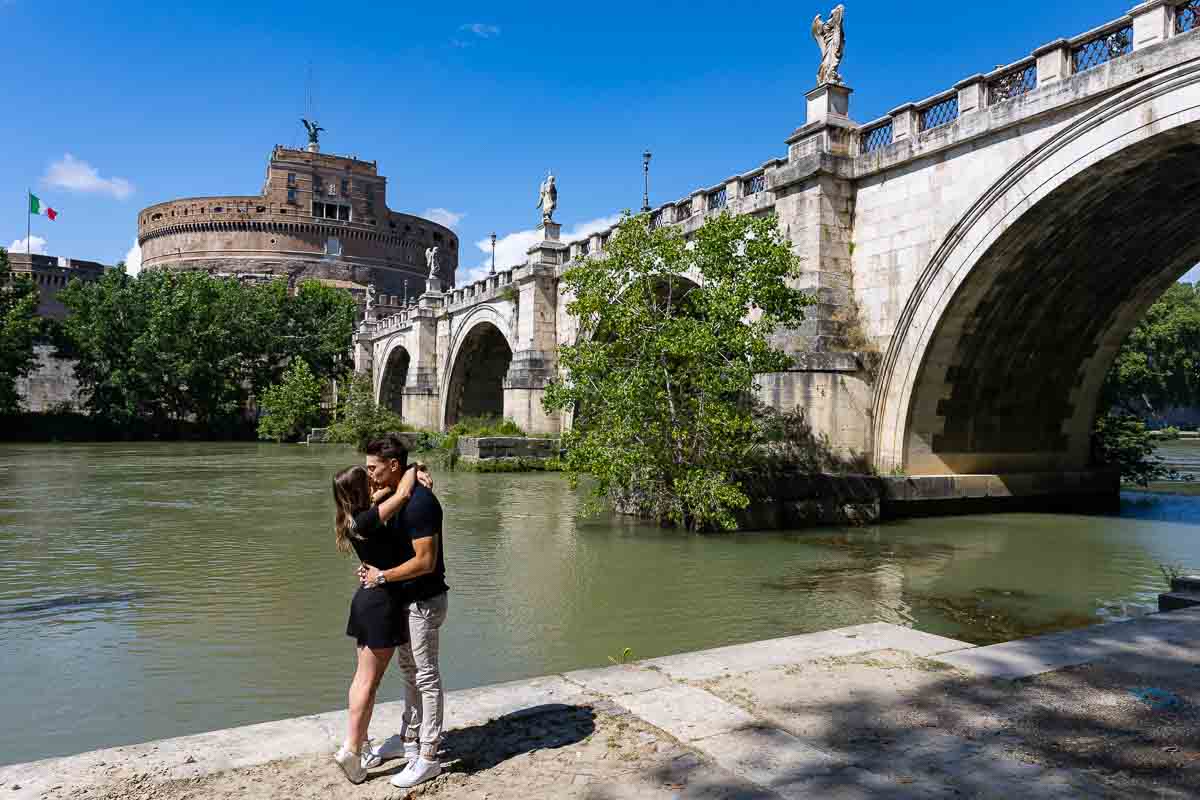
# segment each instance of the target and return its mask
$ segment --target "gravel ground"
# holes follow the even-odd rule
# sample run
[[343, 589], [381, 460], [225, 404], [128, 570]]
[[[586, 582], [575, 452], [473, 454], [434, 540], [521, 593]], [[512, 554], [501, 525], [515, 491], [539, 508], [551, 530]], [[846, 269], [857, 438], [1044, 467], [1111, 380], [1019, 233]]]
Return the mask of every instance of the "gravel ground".
[[572, 706], [565, 710], [513, 719], [509, 718], [449, 733], [442, 753], [445, 773], [434, 781], [408, 791], [391, 787], [388, 777], [402, 768], [402, 763], [383, 764], [362, 786], [349, 784], [329, 756], [297, 758], [185, 780], [163, 780], [150, 773], [129, 773], [114, 765], [104, 780], [83, 789], [50, 791], [47, 800], [257, 800], [284, 798], [299, 800], [449, 799], [530, 800], [537, 798], [631, 798], [656, 800], [681, 796], [716, 798], [753, 797], [759, 792], [707, 764], [692, 751], [614, 705], [602, 702], [592, 706]]

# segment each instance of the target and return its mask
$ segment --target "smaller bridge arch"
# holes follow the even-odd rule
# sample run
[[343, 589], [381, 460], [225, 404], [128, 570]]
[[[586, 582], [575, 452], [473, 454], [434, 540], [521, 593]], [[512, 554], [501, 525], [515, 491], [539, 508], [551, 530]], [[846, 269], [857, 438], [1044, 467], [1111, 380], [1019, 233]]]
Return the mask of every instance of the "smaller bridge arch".
[[451, 344], [449, 361], [442, 393], [442, 422], [447, 429], [466, 417], [501, 417], [505, 416], [504, 381], [513, 358], [514, 350], [503, 319], [491, 307], [483, 306], [463, 319]]
[[388, 408], [403, 418], [405, 414], [403, 395], [412, 362], [410, 352], [399, 339], [392, 342], [384, 355], [376, 389], [376, 402], [380, 405]]

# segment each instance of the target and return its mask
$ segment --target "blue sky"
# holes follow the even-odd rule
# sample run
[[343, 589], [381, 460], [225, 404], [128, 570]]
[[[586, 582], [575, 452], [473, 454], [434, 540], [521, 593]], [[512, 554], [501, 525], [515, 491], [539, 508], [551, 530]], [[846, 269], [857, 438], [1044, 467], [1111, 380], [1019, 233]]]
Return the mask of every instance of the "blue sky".
[[[287, 2], [129, 4], [0, 0], [0, 57], [5, 117], [0, 133], [0, 208], [0, 245], [25, 238], [25, 186], [62, 213], [56, 222], [34, 218], [34, 231], [50, 254], [114, 262], [125, 258], [134, 242], [138, 209], [174, 197], [258, 192], [273, 144], [302, 145], [308, 65], [312, 64], [316, 116], [324, 127], [323, 150], [376, 160], [389, 181], [388, 206], [418, 214], [433, 209], [456, 229], [464, 245], [459, 278], [488, 259], [478, 246], [493, 229], [502, 237], [501, 267], [516, 261], [524, 232], [537, 225], [536, 186], [549, 167], [559, 177], [559, 218], [568, 232], [641, 204], [641, 150], [652, 150], [651, 202], [666, 202], [785, 154], [784, 138], [804, 120], [804, 93], [812, 87], [819, 54], [808, 32], [814, 14], [828, 15], [832, 3], [672, 2], [578, 6], [571, 4], [374, 4]], [[912, 8], [873, 0], [850, 0], [846, 15], [847, 46], [842, 72], [853, 91], [851, 115], [862, 122], [948, 87], [961, 78], [1017, 59], [1048, 40], [1084, 31], [1128, 11], [1133, 0], [1069, 0], [1014, 10], [1002, 5], [934, 1]]]

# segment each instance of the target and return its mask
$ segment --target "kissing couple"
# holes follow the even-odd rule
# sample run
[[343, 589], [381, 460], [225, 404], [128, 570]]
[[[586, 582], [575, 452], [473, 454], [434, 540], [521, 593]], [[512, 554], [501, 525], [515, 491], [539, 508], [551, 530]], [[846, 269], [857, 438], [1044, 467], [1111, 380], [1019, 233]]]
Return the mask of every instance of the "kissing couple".
[[[398, 435], [390, 434], [365, 446], [365, 464], [340, 471], [333, 480], [336, 547], [343, 553], [353, 552], [360, 562], [356, 573], [360, 584], [352, 599], [346, 634], [356, 640], [357, 666], [349, 691], [348, 735], [333, 757], [349, 781], [357, 785], [367, 779], [369, 770], [397, 757], [407, 761], [405, 768], [390, 778], [394, 786], [409, 789], [442, 773], [438, 753], [443, 727], [444, 692], [439, 667], [439, 632], [447, 614], [448, 598], [442, 541], [443, 513], [426, 466], [408, 463], [408, 449]], [[378, 687], [394, 655], [404, 685], [400, 731], [375, 745], [367, 735]]]

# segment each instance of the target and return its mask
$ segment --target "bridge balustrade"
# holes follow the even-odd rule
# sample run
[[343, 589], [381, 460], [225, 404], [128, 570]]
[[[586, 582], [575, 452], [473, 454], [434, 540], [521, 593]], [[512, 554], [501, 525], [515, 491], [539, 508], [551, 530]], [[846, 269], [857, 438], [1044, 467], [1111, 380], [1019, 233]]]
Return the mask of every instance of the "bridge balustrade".
[[[931, 130], [953, 122], [962, 114], [997, 105], [1030, 93], [1046, 82], [1057, 80], [1094, 69], [1133, 52], [1139, 45], [1135, 38], [1140, 38], [1142, 47], [1160, 42], [1166, 37], [1181, 35], [1200, 27], [1200, 0], [1187, 0], [1162, 7], [1147, 2], [1124, 16], [1070, 39], [1061, 39], [1037, 50], [1034, 54], [988, 74], [963, 81], [955, 88], [967, 91], [966, 96], [949, 90], [915, 105], [915, 132]], [[914, 105], [907, 102], [883, 117], [859, 126], [856, 133], [858, 141], [857, 153], [863, 155], [879, 151], [907, 137], [910, 129], [907, 115]], [[1049, 58], [1044, 65], [1038, 56], [1057, 52], [1061, 47], [1063, 66], [1054, 66], [1056, 58]], [[1144, 23], [1148, 32], [1160, 26], [1163, 33], [1156, 35], [1135, 34], [1135, 21], [1139, 31]], [[975, 80], [985, 81], [982, 98], [971, 94]], [[960, 109], [960, 99], [965, 96], [971, 101]]]
[[1077, 74], [1091, 69], [1132, 52], [1134, 39], [1132, 22], [1121, 21], [1116, 29], [1106, 29], [1078, 43], [1073, 42], [1071, 54], [1073, 72]]
[[955, 91], [952, 96], [936, 99], [932, 104], [919, 109], [920, 130], [924, 131], [943, 126], [952, 122], [959, 117], [959, 108], [958, 95]]
[[993, 105], [1013, 99], [1032, 91], [1037, 85], [1037, 66], [1036, 59], [1031, 58], [1026, 62], [991, 78], [987, 83], [987, 105]]
[[869, 124], [863, 128], [861, 135], [861, 153], [870, 153], [887, 146], [893, 143], [894, 125], [892, 117], [886, 117], [882, 122]]

